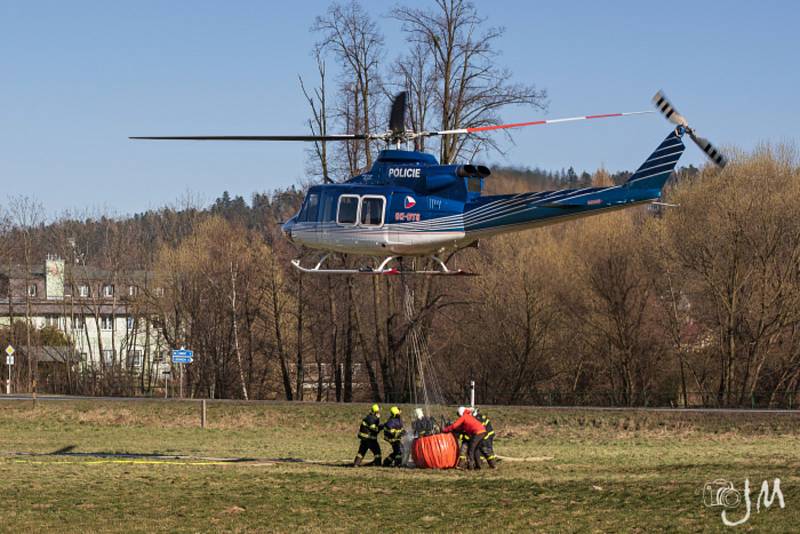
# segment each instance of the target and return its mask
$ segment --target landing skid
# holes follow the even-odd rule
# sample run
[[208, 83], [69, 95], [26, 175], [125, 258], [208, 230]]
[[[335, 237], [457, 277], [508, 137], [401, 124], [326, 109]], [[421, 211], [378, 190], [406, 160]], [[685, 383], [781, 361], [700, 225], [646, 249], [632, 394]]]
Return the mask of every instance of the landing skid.
[[323, 268], [323, 264], [330, 255], [326, 253], [313, 268], [303, 267], [298, 259], [291, 260], [291, 264], [299, 270], [306, 273], [355, 275], [353, 274], [368, 275], [444, 275], [451, 276], [455, 275], [468, 276], [475, 275], [475, 273], [471, 273], [461, 270], [454, 270], [448, 269], [444, 262], [436, 256], [429, 256], [442, 268], [439, 270], [412, 270], [400, 269], [393, 267], [389, 267], [390, 262], [398, 258], [395, 256], [386, 257], [376, 268], [366, 266], [356, 269], [331, 269]]

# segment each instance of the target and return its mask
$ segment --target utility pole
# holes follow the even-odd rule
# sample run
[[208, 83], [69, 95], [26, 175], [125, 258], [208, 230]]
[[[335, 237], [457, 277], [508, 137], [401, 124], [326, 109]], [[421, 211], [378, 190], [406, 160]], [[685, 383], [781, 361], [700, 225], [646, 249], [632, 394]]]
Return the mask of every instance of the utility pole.
[[470, 384], [470, 406], [474, 411], [475, 405], [475, 381], [471, 379]]

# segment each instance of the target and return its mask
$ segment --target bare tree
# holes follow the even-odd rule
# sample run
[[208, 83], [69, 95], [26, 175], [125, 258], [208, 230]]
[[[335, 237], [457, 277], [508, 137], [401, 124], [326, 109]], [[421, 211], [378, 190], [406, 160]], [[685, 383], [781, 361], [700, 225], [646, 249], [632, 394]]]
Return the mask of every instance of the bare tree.
[[[472, 3], [464, 0], [436, 0], [436, 7], [431, 9], [400, 7], [393, 10], [392, 16], [401, 22], [411, 41], [422, 47], [415, 53], [419, 59], [431, 57], [435, 81], [435, 108], [439, 121], [438, 128], [443, 130], [491, 125], [500, 122], [499, 111], [509, 105], [525, 105], [542, 110], [546, 107], [546, 92], [528, 84], [513, 83], [511, 71], [497, 66], [497, 42], [504, 32], [502, 28], [488, 26], [485, 18], [480, 16]], [[489, 137], [473, 136], [443, 136], [440, 140], [440, 162], [450, 164], [465, 152], [473, 155], [484, 146], [499, 149], [497, 141]]]
[[37, 371], [38, 363], [31, 349], [32, 331], [32, 297], [30, 288], [31, 284], [31, 274], [33, 266], [35, 252], [34, 247], [35, 232], [44, 222], [44, 209], [40, 202], [28, 197], [13, 197], [9, 199], [8, 208], [9, 218], [13, 229], [19, 238], [18, 245], [20, 249], [24, 267], [25, 315], [26, 334], [25, 351], [28, 367], [28, 391], [34, 391], [36, 386]]
[[[329, 117], [326, 84], [326, 65], [320, 47], [315, 47], [314, 54], [319, 80], [319, 86], [310, 91], [306, 87], [302, 77], [298, 77], [302, 91], [308, 103], [312, 116], [308, 120], [308, 124], [311, 134], [323, 136], [328, 135], [328, 123]], [[311, 162], [307, 169], [314, 174], [318, 174], [321, 169], [322, 182], [327, 183], [333, 182], [330, 177], [328, 158], [327, 142], [323, 140], [313, 142]]]
[[[317, 43], [315, 55], [330, 51], [338, 59], [341, 70], [341, 89], [342, 99], [340, 113], [347, 133], [371, 133], [376, 113], [375, 95], [380, 94], [381, 78], [379, 69], [383, 54], [384, 39], [375, 22], [358, 2], [354, 0], [347, 4], [334, 3], [330, 6], [325, 15], [317, 16], [311, 30], [321, 35], [321, 40]], [[371, 167], [373, 159], [372, 147], [369, 140], [351, 143], [360, 148], [349, 151], [351, 174], [357, 169]]]

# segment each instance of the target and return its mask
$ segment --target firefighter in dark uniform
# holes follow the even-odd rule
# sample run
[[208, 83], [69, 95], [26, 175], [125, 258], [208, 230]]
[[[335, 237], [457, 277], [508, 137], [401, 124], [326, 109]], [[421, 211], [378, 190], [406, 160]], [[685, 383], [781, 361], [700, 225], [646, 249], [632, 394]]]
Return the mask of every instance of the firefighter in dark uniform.
[[352, 466], [357, 467], [361, 465], [363, 458], [367, 451], [371, 451], [374, 456], [374, 460], [370, 465], [375, 465], [380, 466], [382, 457], [380, 446], [378, 442], [378, 436], [382, 426], [380, 422], [380, 409], [378, 404], [373, 404], [369, 413], [363, 418], [360, 426], [358, 436], [360, 443], [358, 451]]
[[495, 434], [491, 421], [488, 416], [487, 416], [476, 408], [474, 411], [474, 416], [483, 424], [486, 429], [486, 435], [480, 447], [481, 454], [486, 460], [490, 468], [496, 468], [496, 460], [497, 458], [493, 450], [493, 441]]
[[384, 435], [384, 439], [392, 446], [392, 451], [383, 463], [384, 468], [392, 466], [397, 467], [401, 466], [403, 455], [402, 438], [405, 433], [403, 422], [400, 416], [401, 412], [398, 407], [393, 406], [390, 411], [391, 415], [390, 419], [383, 425]]
[[469, 447], [469, 442], [470, 436], [463, 432], [459, 432], [456, 437], [459, 447], [459, 453], [457, 465], [456, 467], [459, 469], [466, 469], [468, 465], [467, 458], [467, 454]]

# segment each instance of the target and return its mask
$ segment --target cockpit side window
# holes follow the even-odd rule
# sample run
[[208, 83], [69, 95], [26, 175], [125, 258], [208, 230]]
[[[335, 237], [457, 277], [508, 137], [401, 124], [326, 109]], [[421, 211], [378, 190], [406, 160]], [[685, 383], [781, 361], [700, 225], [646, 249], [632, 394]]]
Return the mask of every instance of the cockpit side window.
[[302, 222], [315, 222], [317, 219], [317, 214], [319, 206], [319, 193], [310, 193], [307, 198], [298, 220]]
[[359, 196], [355, 195], [341, 195], [339, 198], [339, 202], [337, 218], [337, 222], [340, 224], [344, 224], [355, 225], [358, 220], [359, 202]]
[[384, 219], [384, 213], [385, 199], [382, 197], [376, 197], [366, 196], [362, 198], [360, 222], [362, 226], [382, 226]]

